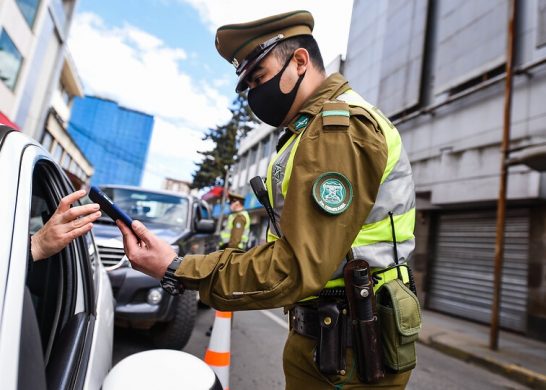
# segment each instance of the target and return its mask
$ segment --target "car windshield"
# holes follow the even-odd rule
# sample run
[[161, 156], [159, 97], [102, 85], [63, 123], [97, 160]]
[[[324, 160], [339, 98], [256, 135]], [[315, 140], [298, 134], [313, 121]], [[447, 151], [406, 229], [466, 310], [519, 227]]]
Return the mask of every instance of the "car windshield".
[[149, 222], [159, 224], [176, 226], [180, 228], [186, 224], [188, 213], [188, 199], [174, 195], [127, 189], [109, 188], [101, 188], [118, 206], [129, 214], [133, 219], [137, 219], [144, 222]]

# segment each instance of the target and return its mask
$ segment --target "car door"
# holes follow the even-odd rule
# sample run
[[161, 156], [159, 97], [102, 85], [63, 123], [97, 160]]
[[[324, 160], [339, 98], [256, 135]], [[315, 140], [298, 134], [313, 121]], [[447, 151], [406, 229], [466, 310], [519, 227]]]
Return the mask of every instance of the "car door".
[[[73, 191], [60, 167], [52, 161], [44, 150], [20, 134], [8, 135], [7, 141], [12, 147], [8, 153], [5, 144], [0, 151], [0, 172], [8, 167], [16, 178], [14, 186], [7, 192], [16, 194], [13, 207], [9, 263], [1, 321], [0, 354], [2, 361], [1, 378], [11, 378], [11, 385], [5, 388], [34, 389], [79, 389], [83, 388], [98, 389], [111, 364], [113, 317], [110, 286], [98, 259], [91, 234], [77, 239], [59, 253], [45, 260], [33, 262], [28, 258], [29, 236], [39, 230], [55, 210], [61, 198]], [[12, 346], [13, 352], [9, 367], [4, 366], [4, 358]], [[5, 342], [7, 337], [11, 338], [11, 343]], [[8, 311], [12, 316], [4, 316]]]

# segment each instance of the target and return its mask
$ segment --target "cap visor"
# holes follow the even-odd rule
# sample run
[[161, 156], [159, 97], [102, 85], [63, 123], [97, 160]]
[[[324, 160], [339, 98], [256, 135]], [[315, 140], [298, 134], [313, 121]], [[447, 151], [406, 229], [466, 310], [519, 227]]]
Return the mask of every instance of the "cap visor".
[[254, 69], [269, 53], [276, 45], [276, 43], [265, 50], [246, 66], [239, 76], [235, 92], [240, 93], [248, 88], [247, 77], [251, 75]]

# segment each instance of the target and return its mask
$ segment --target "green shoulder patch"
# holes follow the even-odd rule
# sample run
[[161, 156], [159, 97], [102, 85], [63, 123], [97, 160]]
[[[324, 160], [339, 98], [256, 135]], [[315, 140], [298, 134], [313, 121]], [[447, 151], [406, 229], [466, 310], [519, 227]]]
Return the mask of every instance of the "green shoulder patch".
[[314, 182], [312, 190], [312, 194], [315, 201], [326, 213], [333, 215], [341, 214], [350, 206], [353, 196], [353, 190], [352, 185], [348, 179], [343, 174], [336, 172], [328, 172], [319, 176]]
[[327, 127], [330, 126], [344, 127], [348, 127], [350, 123], [350, 109], [348, 104], [344, 102], [340, 101], [328, 101], [324, 103], [321, 115], [322, 116], [323, 126]]

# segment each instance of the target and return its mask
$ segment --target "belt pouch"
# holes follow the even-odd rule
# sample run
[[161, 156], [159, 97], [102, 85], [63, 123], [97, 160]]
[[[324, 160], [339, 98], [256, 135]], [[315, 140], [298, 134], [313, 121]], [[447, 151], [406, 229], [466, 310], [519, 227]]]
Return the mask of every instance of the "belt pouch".
[[385, 364], [391, 372], [399, 373], [413, 369], [416, 365], [416, 358], [415, 343], [418, 337], [418, 333], [421, 327], [421, 314], [418, 300], [414, 293], [401, 281], [397, 279], [383, 285], [378, 293], [378, 315], [382, 331], [381, 334], [383, 349], [383, 355]]
[[336, 303], [332, 302], [320, 302], [318, 308], [320, 332], [317, 349], [316, 358], [318, 367], [321, 372], [326, 375], [333, 375], [338, 374], [341, 370], [345, 370], [345, 347], [346, 343], [345, 324], [345, 316], [340, 313], [340, 309]]

